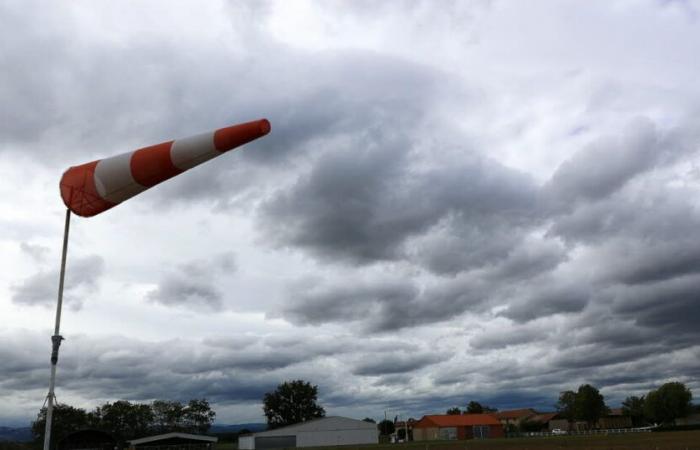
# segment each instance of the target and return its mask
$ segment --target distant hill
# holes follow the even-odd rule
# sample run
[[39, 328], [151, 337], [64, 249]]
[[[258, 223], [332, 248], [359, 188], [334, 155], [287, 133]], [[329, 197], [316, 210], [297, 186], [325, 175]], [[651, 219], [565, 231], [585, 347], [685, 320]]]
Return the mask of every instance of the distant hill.
[[32, 437], [30, 427], [16, 427], [18, 428], [0, 426], [0, 441], [4, 441], [25, 442], [31, 441]]
[[213, 426], [209, 429], [209, 433], [217, 434], [220, 433], [236, 433], [241, 430], [246, 429], [252, 432], [263, 431], [267, 429], [267, 424], [263, 423], [245, 423], [241, 424], [233, 424], [229, 425], [219, 424], [211, 425]]

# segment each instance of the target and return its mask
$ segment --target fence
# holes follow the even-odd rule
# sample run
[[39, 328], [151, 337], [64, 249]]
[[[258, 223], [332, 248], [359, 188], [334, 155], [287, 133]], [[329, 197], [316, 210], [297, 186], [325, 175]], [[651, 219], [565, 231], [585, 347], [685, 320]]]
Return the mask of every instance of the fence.
[[536, 437], [562, 436], [569, 435], [567, 436], [582, 435], [603, 435], [620, 434], [633, 433], [652, 432], [652, 427], [643, 427], [641, 428], [631, 428], [609, 429], [578, 430], [566, 431], [562, 431], [557, 433], [547, 432], [542, 432], [506, 433], [506, 437], [511, 438]]

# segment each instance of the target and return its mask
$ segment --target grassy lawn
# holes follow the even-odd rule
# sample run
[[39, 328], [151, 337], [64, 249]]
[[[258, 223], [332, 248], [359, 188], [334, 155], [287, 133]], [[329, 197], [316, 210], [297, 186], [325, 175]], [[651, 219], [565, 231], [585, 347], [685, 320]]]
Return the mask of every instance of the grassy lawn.
[[[329, 447], [314, 447], [315, 450], [425, 450], [469, 450], [473, 449], [496, 450], [552, 450], [556, 449], [601, 450], [700, 450], [700, 431], [684, 431], [680, 432], [636, 433], [606, 436], [602, 435], [582, 436], [558, 436], [539, 438], [522, 438], [458, 441], [441, 441], [413, 442], [402, 444], [388, 444], [357, 446]], [[235, 444], [219, 444], [216, 450], [236, 450]]]

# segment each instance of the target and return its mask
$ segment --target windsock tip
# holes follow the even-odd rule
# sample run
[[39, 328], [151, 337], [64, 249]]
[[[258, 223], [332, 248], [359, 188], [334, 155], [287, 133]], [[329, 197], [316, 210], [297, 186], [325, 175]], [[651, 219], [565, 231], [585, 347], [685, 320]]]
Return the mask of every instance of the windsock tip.
[[268, 119], [264, 118], [259, 121], [260, 126], [260, 130], [262, 134], [263, 135], [267, 135], [271, 130], [271, 125]]

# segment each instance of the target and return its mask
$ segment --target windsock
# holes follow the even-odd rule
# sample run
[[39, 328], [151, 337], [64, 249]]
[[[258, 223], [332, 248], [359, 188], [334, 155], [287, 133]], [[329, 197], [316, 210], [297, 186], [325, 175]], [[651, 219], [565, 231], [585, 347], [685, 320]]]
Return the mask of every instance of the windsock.
[[166, 180], [219, 155], [268, 134], [271, 128], [269, 120], [261, 119], [220, 129], [210, 132], [190, 137], [162, 143], [115, 156], [71, 167], [63, 175], [60, 182], [60, 193], [65, 204], [73, 213], [85, 217], [97, 215]]

